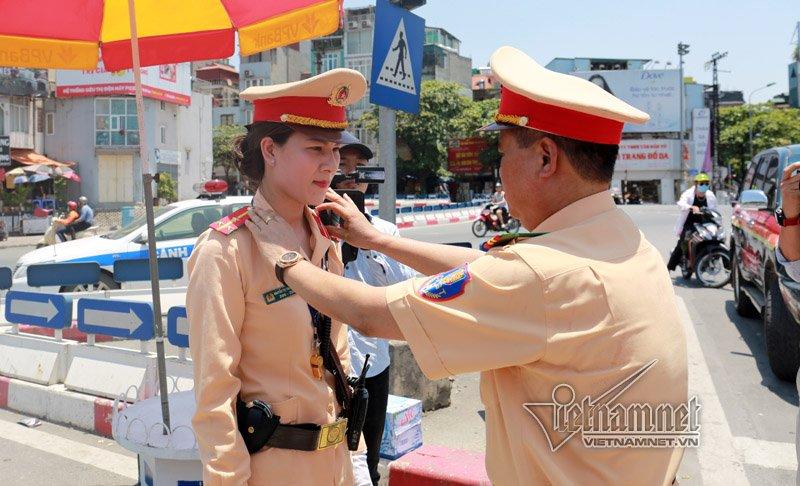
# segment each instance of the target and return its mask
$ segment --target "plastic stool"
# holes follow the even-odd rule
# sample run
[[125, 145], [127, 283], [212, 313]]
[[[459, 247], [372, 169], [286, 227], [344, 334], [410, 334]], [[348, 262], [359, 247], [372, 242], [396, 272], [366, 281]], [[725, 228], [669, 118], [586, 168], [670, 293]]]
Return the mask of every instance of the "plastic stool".
[[413, 451], [390, 463], [389, 468], [389, 486], [402, 486], [406, 485], [421, 486], [470, 485], [491, 486], [485, 467], [485, 456], [481, 453], [456, 449], [433, 445], [425, 445]]

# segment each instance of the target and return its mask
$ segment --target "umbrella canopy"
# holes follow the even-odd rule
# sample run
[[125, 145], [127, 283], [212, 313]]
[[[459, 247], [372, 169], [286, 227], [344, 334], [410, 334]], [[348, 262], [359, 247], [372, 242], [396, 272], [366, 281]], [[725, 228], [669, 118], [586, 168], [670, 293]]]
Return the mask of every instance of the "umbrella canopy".
[[28, 178], [29, 183], [36, 183], [41, 182], [47, 180], [51, 178], [48, 174], [43, 174], [35, 173]]
[[[247, 55], [332, 33], [340, 27], [340, 0], [137, 0], [135, 6], [141, 66], [230, 57], [234, 52], [234, 33], [238, 32], [241, 55]], [[0, 25], [0, 42], [6, 55], [4, 61], [16, 67], [54, 68], [94, 70], [101, 58], [106, 70], [114, 71], [133, 67], [128, 2], [124, 0], [40, 0], [34, 1], [0, 0], [3, 21]]]
[[20, 167], [16, 168], [6, 172], [6, 177], [13, 176], [22, 176], [26, 175], [24, 170]]
[[21, 175], [23, 176], [16, 176], [13, 181], [14, 184], [17, 185], [28, 183], [29, 181], [27, 176]]
[[23, 170], [30, 173], [43, 174], [48, 174], [46, 175], [52, 174], [53, 170], [52, 168], [46, 165], [42, 164], [33, 164], [35, 165], [26, 166], [22, 167]]

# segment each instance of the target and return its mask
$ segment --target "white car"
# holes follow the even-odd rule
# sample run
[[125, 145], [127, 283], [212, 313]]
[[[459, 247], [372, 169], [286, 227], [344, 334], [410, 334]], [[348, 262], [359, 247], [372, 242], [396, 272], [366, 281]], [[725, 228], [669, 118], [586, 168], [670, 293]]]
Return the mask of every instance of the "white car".
[[[147, 258], [147, 231], [144, 214], [126, 226], [103, 235], [69, 241], [31, 251], [19, 259], [14, 270], [12, 289], [58, 292], [120, 289], [120, 284], [113, 279], [113, 262], [120, 259]], [[186, 262], [192, 251], [199, 235], [205, 231], [211, 223], [251, 203], [252, 196], [233, 196], [217, 198], [201, 198], [177, 202], [164, 206], [154, 208], [156, 244], [159, 258], [180, 257], [184, 262], [184, 282], [186, 278]], [[27, 283], [27, 267], [33, 264], [69, 262], [97, 262], [101, 268], [101, 279], [99, 284], [92, 286], [73, 286], [31, 289]]]

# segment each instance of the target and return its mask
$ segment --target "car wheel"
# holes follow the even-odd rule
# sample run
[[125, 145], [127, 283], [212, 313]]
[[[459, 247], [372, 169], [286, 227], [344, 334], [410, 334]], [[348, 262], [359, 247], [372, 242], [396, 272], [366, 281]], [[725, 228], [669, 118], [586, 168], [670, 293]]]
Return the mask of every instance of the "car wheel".
[[479, 238], [484, 237], [488, 230], [488, 228], [484, 221], [479, 219], [472, 223], [472, 231], [475, 236]]
[[96, 284], [89, 284], [69, 286], [62, 286], [59, 292], [87, 292], [109, 290], [117, 290], [121, 288], [120, 284], [114, 280], [111, 275], [103, 272], [101, 272], [99, 282]]
[[739, 269], [738, 259], [734, 250], [731, 265], [731, 278], [733, 290], [735, 307], [736, 312], [741, 316], [750, 318], [754, 318], [758, 316], [758, 310], [754, 305], [749, 297], [741, 291], [741, 287], [742, 283], [741, 278], [741, 273]]
[[794, 382], [800, 363], [800, 326], [788, 311], [784, 303], [780, 290], [777, 276], [772, 274], [767, 281], [768, 285], [763, 316], [765, 341], [768, 360], [773, 372], [780, 380]]

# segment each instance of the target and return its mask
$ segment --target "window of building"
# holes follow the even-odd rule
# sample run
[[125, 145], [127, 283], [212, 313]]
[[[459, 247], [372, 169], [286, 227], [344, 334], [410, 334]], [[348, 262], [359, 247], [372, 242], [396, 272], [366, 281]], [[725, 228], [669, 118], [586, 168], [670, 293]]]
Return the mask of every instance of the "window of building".
[[12, 98], [11, 107], [11, 132], [19, 132], [28, 133], [29, 129], [29, 112], [28, 103], [23, 99]]
[[166, 105], [165, 101], [161, 101], [160, 104], [160, 109], [163, 111], [167, 110], [166, 109]]
[[348, 31], [346, 38], [347, 38], [347, 54], [370, 54], [372, 51], [373, 29], [364, 29], [360, 30]]
[[131, 98], [96, 98], [95, 103], [95, 146], [139, 146], [139, 131], [135, 100]]
[[366, 58], [347, 59], [347, 67], [359, 71], [368, 81], [371, 77], [371, 58], [365, 57]]
[[43, 133], [44, 131], [44, 125], [45, 121], [44, 116], [44, 112], [43, 108], [37, 108], [36, 111], [36, 117], [37, 133]]
[[245, 87], [248, 88], [252, 86], [264, 86], [265, 84], [265, 79], [260, 77], [252, 77], [254, 78], [249, 78], [245, 80]]
[[2, 105], [0, 105], [0, 135], [6, 135], [5, 128], [5, 112]]
[[258, 53], [253, 55], [247, 56], [245, 56], [242, 60], [243, 63], [251, 63], [262, 62], [262, 53]]
[[321, 68], [320, 72], [324, 72], [340, 67], [339, 64], [340, 58], [339, 53], [335, 52], [330, 52], [322, 55], [321, 60]]
[[166, 127], [165, 125], [161, 125], [160, 128], [160, 139], [162, 144], [166, 143]]
[[234, 115], [232, 114], [224, 114], [220, 115], [220, 124], [223, 125], [233, 125], [234, 123]]
[[[46, 118], [45, 126], [46, 134], [49, 135], [53, 135], [54, 133], [54, 113], [46, 113], [45, 120]], [[0, 130], [1, 133], [3, 131], [1, 130]]]

